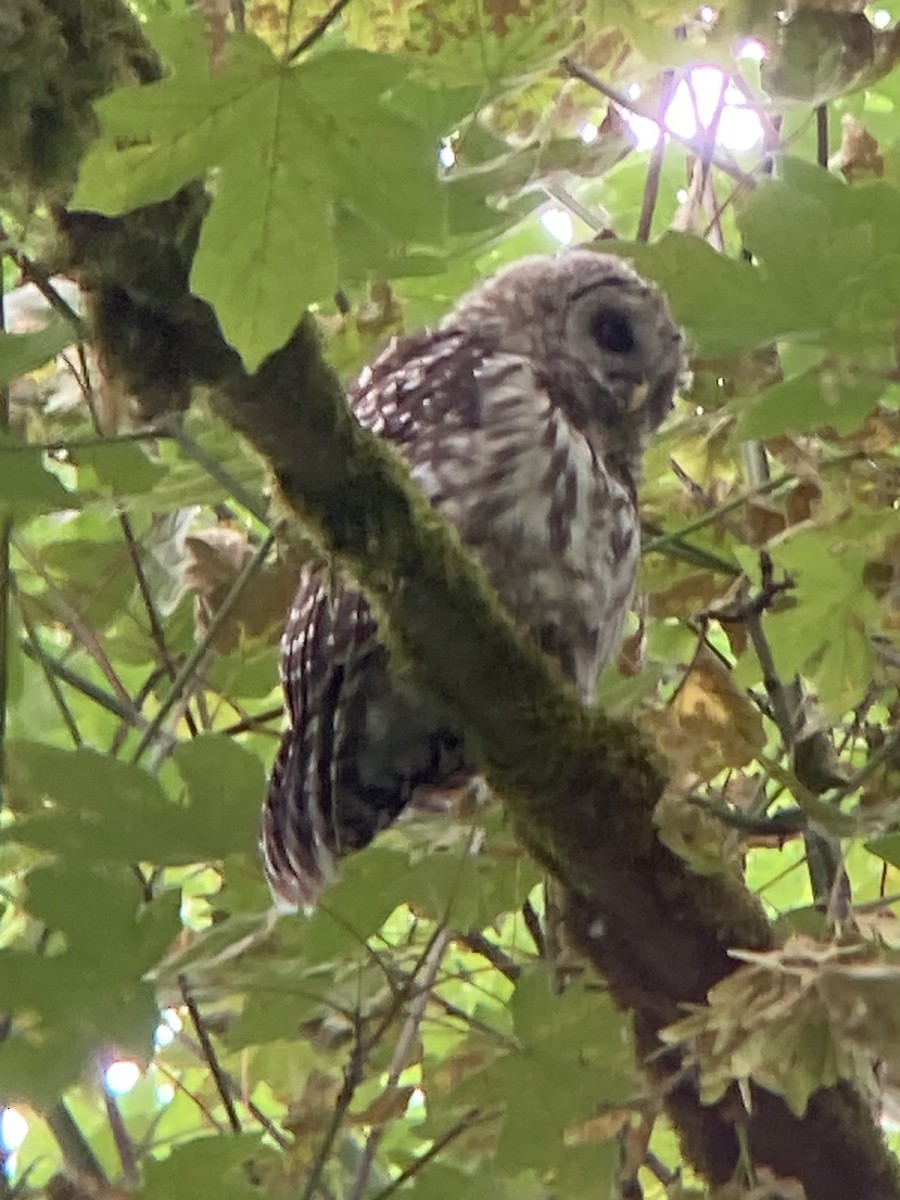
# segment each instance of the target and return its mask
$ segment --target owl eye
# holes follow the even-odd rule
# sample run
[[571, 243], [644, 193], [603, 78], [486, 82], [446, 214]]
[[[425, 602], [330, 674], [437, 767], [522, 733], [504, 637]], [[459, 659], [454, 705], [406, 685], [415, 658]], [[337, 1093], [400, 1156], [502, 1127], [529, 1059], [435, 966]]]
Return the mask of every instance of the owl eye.
[[618, 313], [610, 311], [600, 311], [593, 320], [591, 330], [593, 338], [601, 348], [616, 354], [625, 354], [632, 350], [635, 344], [634, 334], [630, 323], [627, 318]]

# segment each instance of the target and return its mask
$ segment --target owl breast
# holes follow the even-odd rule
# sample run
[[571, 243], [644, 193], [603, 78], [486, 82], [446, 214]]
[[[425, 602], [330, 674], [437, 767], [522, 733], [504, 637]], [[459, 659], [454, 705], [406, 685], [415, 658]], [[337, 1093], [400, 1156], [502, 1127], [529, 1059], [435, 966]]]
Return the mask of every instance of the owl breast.
[[[593, 439], [571, 421], [564, 406], [538, 380], [528, 359], [509, 353], [480, 354], [469, 342], [449, 336], [409, 366], [401, 377], [392, 371], [389, 386], [396, 391], [388, 400], [377, 389], [380, 361], [355, 407], [359, 420], [398, 443], [410, 464], [412, 477], [483, 561], [493, 586], [510, 612], [560, 664], [588, 701], [593, 700], [598, 676], [618, 643], [637, 568], [640, 541], [632, 482], [608, 467], [599, 435]], [[415, 435], [404, 437], [391, 418], [394, 413], [416, 424]], [[446, 373], [453, 369], [452, 405], [442, 405]], [[461, 369], [460, 356], [471, 354], [468, 370]]]

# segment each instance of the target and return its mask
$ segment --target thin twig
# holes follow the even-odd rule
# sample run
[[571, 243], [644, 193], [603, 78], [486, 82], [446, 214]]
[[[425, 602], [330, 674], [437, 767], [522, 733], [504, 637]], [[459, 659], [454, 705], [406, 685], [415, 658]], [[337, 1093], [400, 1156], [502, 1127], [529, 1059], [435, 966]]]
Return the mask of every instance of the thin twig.
[[238, 480], [225, 469], [220, 462], [207, 452], [201, 444], [180, 428], [173, 435], [183, 451], [209, 474], [218, 483], [248, 512], [266, 527], [270, 528], [270, 519], [266, 507]]
[[542, 181], [542, 187], [547, 194], [576, 216], [598, 236], [615, 236], [611, 215], [599, 205], [590, 208], [574, 197], [555, 177]]
[[376, 1193], [371, 1200], [386, 1200], [404, 1184], [414, 1177], [446, 1147], [463, 1133], [477, 1124], [496, 1118], [496, 1113], [483, 1114], [478, 1108], [472, 1108], [441, 1136], [433, 1141], [429, 1149], [418, 1156], [387, 1186]]
[[[163, 628], [142, 564], [138, 545], [129, 515], [119, 499], [114, 495], [114, 505], [140, 595], [147, 615], [151, 636], [163, 666], [170, 679], [175, 679], [176, 669], [169, 653]], [[79, 370], [73, 373], [80, 388], [96, 434], [101, 438], [105, 435], [97, 408], [94, 391], [83, 343], [79, 341], [77, 348]], [[192, 714], [185, 708], [185, 720], [192, 738], [198, 733]]]
[[472, 929], [466, 932], [454, 932], [453, 936], [456, 941], [470, 951], [484, 958], [507, 979], [515, 983], [521, 975], [522, 968], [509, 957], [501, 948], [491, 941], [478, 929]]
[[218, 1093], [226, 1113], [232, 1132], [239, 1135], [242, 1131], [241, 1124], [236, 1112], [229, 1087], [223, 1073], [204, 1022], [189, 988], [186, 976], [182, 974], [177, 978], [184, 1003], [188, 1010], [203, 1052], [203, 1057], [214, 1079]]
[[129, 1135], [120, 1109], [112, 1093], [105, 1085], [103, 1089], [106, 1112], [110, 1129], [122, 1167], [124, 1178], [129, 1188], [135, 1188], [139, 1181], [140, 1173], [135, 1148]]
[[75, 1174], [93, 1182], [98, 1188], [101, 1195], [108, 1195], [109, 1183], [103, 1170], [89, 1143], [76, 1123], [64, 1101], [60, 1099], [43, 1115], [59, 1146], [65, 1163]]
[[[97, 686], [90, 680], [73, 670], [64, 663], [47, 653], [43, 646], [33, 645], [23, 637], [19, 644], [24, 654], [41, 665], [45, 665], [55, 676], [131, 727], [135, 724], [133, 704], [124, 705], [117, 697]], [[159, 738], [166, 742], [172, 741], [169, 734], [158, 733]]]
[[[180, 1091], [192, 1101], [201, 1114], [218, 1133], [225, 1134], [227, 1129], [218, 1119], [202, 1099], [188, 1088], [175, 1073], [171, 1071], [156, 1059], [153, 1067], [162, 1074], [176, 1090]], [[202, 1058], [202, 1051], [199, 1045], [193, 1043], [192, 1038], [187, 1040]]]
[[[145, 703], [157, 685], [166, 675], [165, 669], [159, 665], [154, 667], [134, 695], [133, 704], [138, 711], [142, 711]], [[121, 722], [118, 728], [110, 741], [108, 752], [109, 756], [118, 756], [125, 740], [132, 727], [132, 723], [126, 720]]]
[[368, 1048], [363, 1042], [361, 1028], [358, 1022], [353, 1045], [344, 1069], [342, 1085], [334, 1106], [329, 1124], [305, 1184], [300, 1200], [310, 1200], [319, 1187], [324, 1168], [345, 1115], [351, 1104], [356, 1091], [364, 1077], [364, 1066]]
[[900, 728], [894, 730], [890, 737], [870, 755], [866, 762], [846, 783], [830, 793], [828, 798], [830, 804], [836, 805], [842, 800], [856, 791], [881, 767], [900, 754]]
[[531, 900], [526, 897], [521, 910], [523, 919], [526, 929], [531, 937], [538, 955], [542, 959], [546, 959], [546, 944], [543, 930], [539, 916]]
[[332, 7], [316, 24], [312, 29], [287, 56], [287, 62], [293, 62], [305, 52], [317, 41], [322, 37], [331, 25], [348, 5], [351, 0], [337, 0]]
[[40, 666], [46, 682], [56, 704], [73, 744], [77, 747], [81, 746], [83, 741], [76, 721], [63, 694], [55, 669], [56, 662], [46, 654], [38, 638], [36, 630], [24, 606], [19, 605], [19, 615], [27, 640], [25, 652], [34, 658]]
[[677, 561], [706, 570], [736, 578], [742, 574], [740, 567], [735, 562], [731, 562], [703, 547], [693, 544], [676, 533], [666, 533], [654, 522], [644, 519], [641, 523], [643, 553], [648, 553], [647, 544], [660, 538], [660, 545], [654, 544], [652, 552], [658, 552]]
[[224, 623], [228, 619], [247, 583], [259, 569], [274, 543], [274, 536], [270, 533], [259, 546], [253, 556], [242, 569], [221, 605], [212, 616], [204, 636], [179, 670], [168, 694], [146, 729], [132, 757], [132, 762], [137, 762], [156, 737], [169, 714], [178, 702], [184, 690], [194, 679], [199, 667], [205, 658]]
[[[765, 688], [784, 748], [796, 771], [798, 718], [802, 692], [799, 679], [787, 686], [781, 679], [763, 625], [763, 616], [778, 594], [794, 586], [792, 579], [788, 576], [781, 582], [775, 582], [773, 563], [768, 553], [760, 552], [761, 587], [756, 596], [748, 597], [740, 606], [739, 618], [743, 621], [761, 669]], [[819, 904], [827, 904], [828, 912], [841, 921], [851, 916], [852, 891], [843, 861], [839, 839], [811, 823], [803, 832], [807, 866], [814, 899]], [[813, 795], [821, 794], [823, 788], [812, 779], [800, 778], [799, 783]]]
[[780, 592], [787, 586], [793, 586], [793, 581], [786, 581], [781, 585], [774, 584], [772, 559], [764, 552], [760, 555], [762, 575], [762, 586], [758, 596], [745, 606], [743, 616], [747, 631], [762, 672], [763, 683], [771, 704], [774, 717], [780, 732], [785, 751], [791, 753], [795, 743], [797, 723], [796, 714], [789, 703], [785, 686], [780, 679], [769, 643], [762, 626], [762, 615], [770, 605], [776, 594], [776, 586]]
[[796, 476], [791, 472], [787, 472], [768, 480], [762, 484], [742, 492], [675, 531], [664, 533], [649, 540], [642, 548], [643, 554], [660, 552], [677, 539], [682, 539], [718, 521], [723, 517], [752, 500], [776, 491], [785, 485], [796, 480]]
[[[65, 299], [55, 287], [50, 276], [41, 266], [19, 250], [12, 248], [7, 251], [21, 272], [23, 278], [34, 286], [55, 312], [69, 324], [73, 331], [73, 341], [80, 342], [89, 340], [89, 330], [87, 324]], [[7, 240], [6, 233], [0, 224], [0, 238]]]
[[[730, 76], [722, 74], [715, 110], [709, 123], [703, 131], [704, 148], [700, 156], [701, 174], [699, 192], [701, 199], [707, 189], [719, 125], [724, 108], [727, 89], [730, 82]], [[686, 80], [694, 111], [695, 119], [698, 128], [702, 128], [698, 101], [691, 71], [686, 73]]]
[[817, 165], [824, 169], [828, 168], [829, 147], [828, 109], [827, 102], [817, 106], [815, 110], [816, 127]]
[[281, 718], [284, 713], [284, 705], [277, 705], [255, 714], [249, 714], [239, 721], [220, 730], [223, 735], [231, 736], [250, 731], [257, 731], [264, 734], [268, 733], [278, 737], [280, 732], [259, 728]]
[[[410, 1051], [419, 1030], [441, 963], [453, 936], [448, 928], [442, 926], [437, 929], [423, 962], [419, 994], [413, 1001], [397, 1042], [389, 1067], [386, 1085], [387, 1090], [395, 1088], [403, 1071], [407, 1065]], [[386, 1126], [382, 1124], [372, 1128], [366, 1140], [358, 1170], [353, 1185], [348, 1192], [348, 1200], [361, 1200], [368, 1185], [371, 1169]]]
[[[282, 1150], [289, 1150], [293, 1144], [292, 1140], [245, 1094], [238, 1081], [221, 1067], [221, 1078], [227, 1086], [233, 1099], [240, 1101], [251, 1115]], [[158, 1067], [166, 1073], [173, 1083], [180, 1087], [213, 1122], [220, 1131], [224, 1133], [224, 1128], [202, 1103], [200, 1099], [196, 1097], [173, 1075], [157, 1063]], [[198, 1057], [205, 1061], [205, 1055], [202, 1047], [185, 1033], [181, 1031], [178, 1035], [179, 1042], [187, 1047]]]
[[661, 90], [656, 121], [659, 128], [659, 135], [651, 153], [649, 167], [647, 172], [636, 236], [637, 242], [645, 242], [649, 240], [653, 217], [658, 197], [661, 172], [665, 156], [667, 140], [663, 132], [665, 114], [672, 99], [677, 84], [676, 73], [672, 70], [668, 70], [663, 73]]
[[130, 711], [132, 724], [143, 725], [143, 718], [133, 707], [130, 696], [119, 677], [95, 633], [82, 619], [80, 615], [68, 601], [35, 556], [17, 540], [15, 546], [17, 552], [46, 585], [48, 597], [60, 620], [82, 645], [109, 683], [121, 703]]
[[58, 439], [0, 444], [0, 456], [39, 451], [52, 455], [74, 452], [84, 449], [93, 450], [121, 444], [174, 439], [175, 435], [170, 429], [154, 428], [115, 434], [65, 439]]

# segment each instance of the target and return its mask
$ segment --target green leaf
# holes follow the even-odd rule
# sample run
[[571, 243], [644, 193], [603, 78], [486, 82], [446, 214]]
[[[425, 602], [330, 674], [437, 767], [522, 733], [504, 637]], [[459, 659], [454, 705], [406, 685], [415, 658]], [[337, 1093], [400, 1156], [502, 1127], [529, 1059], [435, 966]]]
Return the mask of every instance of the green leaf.
[[411, 870], [407, 870], [403, 879], [403, 899], [418, 911], [422, 910], [437, 920], [445, 920], [456, 928], [482, 928], [505, 912], [518, 910], [530, 890], [541, 876], [529, 860], [512, 857], [504, 859], [475, 856], [465, 853], [431, 853]]
[[[872, 678], [873, 654], [867, 635], [867, 624], [877, 618], [877, 602], [863, 585], [863, 573], [869, 556], [864, 537], [879, 539], [877, 522], [862, 518], [863, 529], [856, 529], [850, 521], [834, 528], [801, 531], [771, 550], [778, 568], [789, 573], [797, 585], [792, 593], [800, 608], [774, 614], [769, 626], [769, 636], [777, 668], [783, 678], [802, 671], [813, 677], [822, 706], [836, 714], [856, 705]], [[748, 551], [744, 558], [749, 569], [756, 552]]]
[[216, 169], [213, 198], [194, 261], [190, 286], [214, 306], [225, 335], [252, 369], [289, 336], [305, 306], [332, 293], [337, 282], [333, 228], [335, 204], [345, 204], [401, 242], [440, 240], [444, 232], [443, 208], [436, 170], [436, 149], [432, 133], [389, 110], [385, 93], [403, 81], [404, 68], [386, 56], [351, 50], [322, 54], [293, 67], [277, 61], [258, 38], [239, 34], [230, 38], [227, 65], [210, 75], [204, 56], [181, 56], [175, 74], [154, 85], [115, 91], [97, 106], [105, 134], [84, 160], [73, 205], [112, 214], [163, 199], [185, 184]]
[[15, 379], [44, 366], [73, 341], [72, 327], [60, 317], [52, 316], [44, 329], [34, 332], [19, 334], [0, 333], [0, 386], [6, 386]]
[[35, 513], [43, 513], [66, 509], [80, 508], [80, 499], [64, 487], [57, 476], [43, 466], [43, 453], [41, 449], [16, 442], [9, 437], [0, 434], [0, 512], [22, 517]]
[[875, 838], [866, 843], [866, 849], [878, 857], [896, 867], [900, 867], [900, 834], [894, 833]]
[[209, 734], [178, 747], [173, 757], [188, 785], [189, 804], [172, 803], [155, 778], [142, 769], [87, 749], [63, 750], [43, 744], [16, 742], [10, 746], [10, 786], [29, 810], [6, 835], [38, 847], [87, 862], [182, 864], [221, 858], [235, 851], [252, 851], [264, 781], [261, 763], [225, 736]]
[[[105, 495], [122, 496], [144, 493], [156, 488], [167, 472], [166, 467], [150, 458], [143, 448], [136, 444], [125, 442], [111, 442], [93, 447], [80, 448], [77, 453], [78, 468], [88, 468], [96, 477], [97, 483]], [[78, 481], [83, 484], [81, 470]]]
[[741, 414], [734, 435], [739, 440], [773, 437], [785, 433], [806, 433], [832, 426], [839, 434], [846, 434], [858, 428], [877, 405], [887, 385], [876, 379], [842, 375], [839, 369], [819, 366], [772, 386], [748, 401], [736, 401]]
[[256, 842], [260, 806], [265, 793], [265, 774], [261, 760], [225, 734], [203, 734], [177, 746], [171, 757], [187, 787], [189, 804], [186, 832], [198, 846], [203, 843], [207, 849], [203, 857], [220, 858], [237, 851], [253, 851]]
[[193, 1200], [208, 1195], [213, 1185], [217, 1200], [259, 1200], [260, 1192], [253, 1182], [265, 1165], [274, 1163], [275, 1155], [255, 1134], [241, 1134], [233, 1137], [212, 1136], [194, 1139], [186, 1144], [175, 1146], [165, 1159], [147, 1157], [144, 1175], [143, 1200]]
[[598, 1104], [619, 1102], [631, 1096], [635, 1089], [626, 1021], [608, 997], [572, 987], [560, 996], [554, 993], [544, 967], [523, 972], [511, 1001], [514, 1029], [521, 1048], [504, 1055], [454, 1091], [454, 1103], [504, 1104], [506, 1116], [497, 1149], [497, 1165], [506, 1170], [528, 1166], [557, 1169], [564, 1163], [567, 1149], [563, 1134], [596, 1115]]
[[22, 1020], [20, 1033], [0, 1049], [0, 1063], [6, 1095], [43, 1103], [74, 1082], [99, 1047], [115, 1046], [118, 1052], [148, 1058], [158, 1014], [153, 988], [143, 977], [157, 962], [180, 928], [178, 894], [173, 892], [145, 906], [134, 873], [127, 869], [96, 868], [72, 863], [58, 863], [33, 869], [28, 876], [26, 901], [28, 910], [55, 934], [64, 934], [65, 951], [44, 955], [11, 950], [0, 951], [0, 1006]]
[[693, 235], [668, 232], [655, 244], [604, 242], [603, 249], [630, 259], [638, 270], [658, 283], [664, 291], [677, 321], [685, 327], [695, 350], [703, 355], [719, 355], [762, 345], [786, 331], [788, 322], [759, 272], [747, 263], [736, 261], [714, 250], [708, 243]]
[[762, 182], [740, 208], [737, 221], [746, 245], [759, 262], [770, 287], [770, 298], [782, 313], [781, 336], [815, 338], [829, 349], [855, 353], [863, 346], [892, 341], [894, 314], [900, 302], [900, 192], [882, 182], [851, 187], [821, 168], [787, 157], [778, 161], [781, 178]]
[[[71, 1027], [63, 1023], [36, 1043], [19, 1036], [10, 1037], [0, 1044], [0, 1076], [3, 1080], [5, 1101], [28, 1103], [45, 1110], [51, 1108], [61, 1094], [78, 1079], [94, 1044], [91, 1038], [73, 1031]], [[55, 989], [60, 981], [47, 979], [46, 986]], [[5, 966], [1, 954], [0, 965]]]
[[341, 867], [341, 876], [336, 883], [329, 887], [305, 930], [304, 948], [310, 962], [316, 962], [346, 953], [359, 952], [369, 937], [379, 930], [389, 915], [405, 897], [404, 876], [410, 865], [406, 855], [376, 845], [366, 849], [366, 853], [350, 857]]

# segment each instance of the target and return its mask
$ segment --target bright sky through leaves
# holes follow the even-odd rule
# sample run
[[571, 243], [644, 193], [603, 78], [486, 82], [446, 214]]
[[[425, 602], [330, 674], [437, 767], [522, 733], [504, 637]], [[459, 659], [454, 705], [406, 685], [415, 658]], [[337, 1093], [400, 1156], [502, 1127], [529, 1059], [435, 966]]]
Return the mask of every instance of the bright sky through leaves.
[[[763, 134], [762, 124], [756, 111], [748, 106], [740, 90], [716, 67], [700, 66], [691, 70], [678, 86], [665, 115], [665, 123], [671, 131], [683, 137], [691, 138], [703, 133], [715, 119], [717, 111], [721, 107], [721, 112], [716, 123], [716, 143], [734, 152], [748, 151], [761, 142]], [[637, 139], [639, 149], [647, 149], [655, 145], [660, 131], [655, 121], [627, 112], [625, 117]]]

